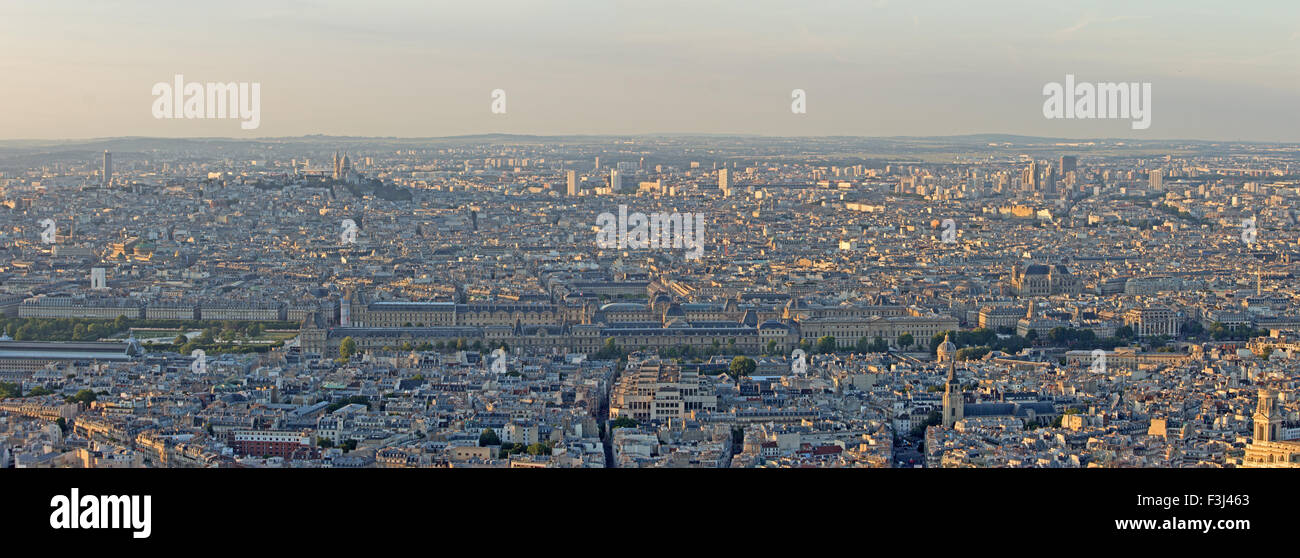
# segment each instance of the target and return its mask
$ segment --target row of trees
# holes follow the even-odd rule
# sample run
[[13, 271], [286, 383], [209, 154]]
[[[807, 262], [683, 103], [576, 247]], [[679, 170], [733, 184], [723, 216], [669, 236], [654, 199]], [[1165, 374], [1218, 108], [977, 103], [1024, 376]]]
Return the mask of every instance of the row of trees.
[[[685, 359], [718, 355], [735, 355], [741, 352], [734, 339], [728, 339], [726, 343], [715, 340], [712, 345], [699, 349], [689, 345], [659, 349], [658, 354], [663, 357]], [[806, 339], [800, 341], [799, 347], [807, 353], [831, 354], [840, 351], [834, 336], [823, 336], [813, 343]], [[592, 355], [595, 360], [614, 360], [625, 357], [629, 351], [618, 344], [614, 338], [607, 338], [602, 348]], [[859, 352], [886, 352], [889, 348], [889, 344], [878, 336], [873, 339], [860, 338], [854, 348]], [[777, 341], [771, 340], [767, 344], [762, 356], [788, 356], [778, 353]], [[911, 346], [914, 342], [912, 334], [904, 334], [898, 338], [899, 347]]]
[[478, 447], [501, 446], [501, 458], [508, 457], [509, 454], [526, 452], [532, 455], [547, 455], [551, 453], [552, 446], [548, 443], [535, 443], [530, 445], [507, 443], [503, 443], [497, 433], [492, 428], [487, 428], [482, 431], [478, 442]]
[[254, 338], [261, 335], [268, 329], [298, 329], [298, 323], [286, 321], [232, 321], [135, 319], [121, 316], [115, 319], [65, 318], [0, 318], [0, 330], [13, 339], [21, 341], [92, 341], [112, 336], [132, 328], [151, 328], [166, 329], [179, 328], [183, 330], [203, 329], [209, 344], [214, 339]]
[[[1014, 334], [1012, 328], [1000, 328], [996, 331], [985, 328], [961, 331], [951, 330], [935, 334], [929, 341], [929, 351], [933, 356], [947, 335], [951, 335], [955, 345], [959, 347], [957, 358], [967, 360], [982, 358], [993, 350], [1014, 354], [1038, 341], [1078, 349], [1109, 349], [1129, 343], [1135, 336], [1130, 326], [1120, 326], [1112, 337], [1099, 339], [1092, 330], [1061, 327], [1053, 328], [1042, 340], [1036, 330], [1030, 330], [1024, 337]], [[688, 358], [739, 353], [734, 338], [725, 344], [715, 340], [712, 346], [699, 349], [686, 345], [658, 350], [659, 355], [668, 358]], [[466, 350], [489, 351], [498, 347], [509, 348], [504, 342], [485, 348], [480, 340], [467, 345], [465, 338], [454, 341], [413, 344], [405, 341], [399, 348], [404, 351], [415, 350], [421, 351]], [[802, 338], [798, 347], [810, 354], [832, 354], [841, 350], [834, 336], [826, 335], [813, 342]], [[1259, 331], [1248, 328], [1228, 328], [1217, 322], [1210, 330], [1215, 339], [1243, 339], [1260, 335]], [[864, 336], [852, 348], [859, 353], [884, 353], [892, 347], [880, 335], [870, 339]], [[599, 360], [617, 360], [627, 356], [627, 349], [617, 344], [615, 338], [607, 338], [602, 348], [592, 356]], [[345, 360], [359, 353], [351, 336], [342, 340], [339, 353]], [[916, 344], [914, 336], [908, 332], [897, 337], [895, 346], [905, 350]], [[777, 341], [769, 341], [763, 355], [776, 355]], [[1185, 331], [1193, 329], [1192, 325], [1187, 325]]]
[[[993, 350], [997, 350], [1013, 354], [1018, 352], [1032, 343], [1029, 339], [1015, 335], [1004, 338], [999, 337], [998, 332], [985, 328], [978, 328], [970, 331], [952, 331], [940, 332], [931, 337], [929, 345], [931, 355], [936, 354], [938, 348], [945, 338], [950, 338], [954, 345], [958, 347], [957, 359], [974, 359], [981, 358]], [[962, 351], [966, 346], [973, 349], [968, 351]]]
[[[800, 341], [799, 348], [808, 353], [829, 354], [835, 353], [841, 350], [835, 337], [828, 335], [819, 338], [814, 342], [804, 339]], [[890, 343], [878, 335], [872, 338], [864, 336], [858, 339], [852, 349], [859, 353], [886, 353], [891, 347]], [[895, 346], [905, 350], [915, 344], [914, 336], [909, 333], [904, 333], [895, 340]]]
[[[1220, 322], [1214, 322], [1210, 327], [1208, 331], [1211, 337], [1216, 341], [1233, 340], [1246, 340], [1253, 337], [1268, 336], [1268, 331], [1263, 329], [1257, 330], [1249, 326], [1244, 325], [1238, 326], [1228, 326]], [[1191, 332], [1186, 331], [1184, 332], [1194, 336]]]
[[175, 342], [164, 344], [150, 343], [146, 342], [143, 346], [147, 352], [175, 352], [185, 355], [189, 355], [196, 349], [201, 349], [208, 355], [266, 353], [283, 346], [285, 342], [279, 341], [268, 344], [201, 343], [197, 340], [193, 340], [180, 344]]
[[629, 417], [621, 416], [610, 422], [610, 429], [629, 428], [636, 428], [640, 425], [637, 421]]
[[[936, 333], [930, 340], [930, 352], [933, 356], [946, 337], [950, 337], [952, 341], [958, 348], [956, 358], [960, 360], [973, 360], [982, 358], [990, 352], [995, 350], [1010, 354], [1014, 354], [1038, 342], [1080, 350], [1102, 349], [1111, 350], [1118, 346], [1130, 343], [1134, 337], [1132, 327], [1123, 326], [1117, 329], [1114, 336], [1106, 338], [1098, 338], [1092, 330], [1063, 327], [1054, 328], [1041, 338], [1036, 330], [1031, 330], [1023, 337], [1010, 332], [1010, 328], [1002, 329], [996, 332], [986, 328], [980, 328], [964, 331], [948, 331]], [[1162, 344], [1163, 340], [1154, 338], [1153, 343]]]
[[21, 385], [16, 383], [4, 382], [0, 382], [0, 399], [17, 398], [22, 397]]
[[[985, 328], [977, 328], [972, 330], [939, 332], [930, 338], [929, 349], [932, 356], [948, 334], [959, 348], [956, 358], [968, 360], [981, 358], [993, 350], [1014, 354], [1040, 340], [1037, 331], [1031, 330], [1024, 336], [1015, 335], [1012, 328], [1000, 328], [996, 331]], [[1057, 346], [1065, 346], [1076, 349], [1109, 349], [1129, 343], [1135, 336], [1130, 326], [1120, 326], [1112, 337], [1099, 339], [1092, 330], [1063, 327], [1053, 328], [1041, 341]], [[658, 350], [661, 356], [669, 358], [705, 357], [721, 354], [735, 354], [739, 352], [734, 339], [729, 339], [725, 345], [716, 339], [712, 346], [698, 349], [688, 345]], [[487, 351], [498, 347], [509, 348], [504, 342], [485, 349], [481, 341], [467, 342], [464, 338], [454, 341], [414, 344], [404, 341], [399, 350], [439, 351], [468, 350]], [[805, 338], [800, 341], [799, 348], [808, 353], [831, 354], [841, 350], [834, 336], [826, 335], [813, 342]], [[1229, 328], [1218, 322], [1209, 331], [1215, 339], [1244, 339], [1262, 334], [1248, 327]], [[592, 357], [601, 360], [618, 360], [628, 355], [627, 349], [618, 345], [614, 338], [607, 338], [602, 347]], [[852, 348], [860, 353], [882, 353], [890, 350], [890, 344], [879, 336], [870, 339], [864, 336]], [[339, 352], [344, 360], [358, 353], [355, 341], [349, 337], [342, 339]], [[897, 337], [895, 346], [906, 350], [916, 344], [914, 336], [908, 332]], [[1185, 331], [1193, 335], [1199, 332], [1199, 324], [1193, 321], [1183, 326]], [[768, 342], [764, 355], [776, 355], [777, 341]], [[999, 332], [1008, 337], [999, 337]]]
[[513, 454], [520, 453], [525, 453], [536, 456], [549, 455], [552, 453], [553, 447], [550, 443], [537, 442], [532, 444], [527, 445], [520, 443], [502, 443], [497, 457], [504, 459]]
[[[22, 393], [21, 384], [8, 382], [0, 382], [0, 399], [32, 397], [51, 395], [55, 394], [54, 390], [46, 386], [38, 386], [26, 393]], [[65, 402], [70, 403], [79, 403], [88, 404], [97, 400], [98, 394], [92, 390], [86, 389], [81, 389], [76, 394], [64, 398]]]

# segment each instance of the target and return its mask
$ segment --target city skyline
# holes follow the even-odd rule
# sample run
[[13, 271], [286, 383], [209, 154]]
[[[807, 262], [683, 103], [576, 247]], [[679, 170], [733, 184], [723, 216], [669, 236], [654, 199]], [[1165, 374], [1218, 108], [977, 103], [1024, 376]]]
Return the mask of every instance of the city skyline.
[[[284, 140], [127, 138], [84, 143], [48, 142], [0, 148], [0, 326], [0, 416], [19, 442], [0, 446], [0, 462], [20, 467], [886, 467], [1284, 467], [1300, 456], [1296, 369], [1300, 356], [1296, 237], [1300, 153], [1278, 144], [1127, 140], [1072, 142], [998, 135], [904, 139], [651, 136], [493, 137], [422, 139], [308, 137]], [[189, 419], [146, 427], [137, 437], [121, 411], [170, 398]], [[144, 407], [151, 420], [168, 421], [166, 408]], [[1081, 436], [1108, 440], [1105, 449], [1079, 443]]]

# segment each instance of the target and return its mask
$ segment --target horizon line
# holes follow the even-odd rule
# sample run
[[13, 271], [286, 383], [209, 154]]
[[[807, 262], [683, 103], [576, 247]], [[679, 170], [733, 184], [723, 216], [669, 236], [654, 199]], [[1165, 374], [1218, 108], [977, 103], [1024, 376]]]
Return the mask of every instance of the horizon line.
[[159, 136], [137, 135], [63, 138], [0, 138], [0, 143], [86, 143], [127, 140], [194, 140], [217, 141], [272, 141], [322, 139], [411, 141], [468, 139], [498, 137], [531, 138], [602, 138], [709, 137], [779, 139], [848, 139], [871, 140], [919, 140], [1003, 137], [1024, 140], [1078, 143], [1093, 142], [1124, 143], [1177, 142], [1300, 145], [1300, 140], [1292, 141], [1188, 138], [1157, 138], [1143, 139], [1108, 137], [1076, 137], [1042, 136], [996, 132], [985, 132], [943, 135], [908, 135], [878, 136], [834, 134], [830, 135], [781, 135], [723, 132], [719, 133], [689, 132], [524, 134], [526, 133], [489, 132], [483, 133], [440, 136], [342, 135], [317, 133], [298, 135], [246, 137], [220, 136]]

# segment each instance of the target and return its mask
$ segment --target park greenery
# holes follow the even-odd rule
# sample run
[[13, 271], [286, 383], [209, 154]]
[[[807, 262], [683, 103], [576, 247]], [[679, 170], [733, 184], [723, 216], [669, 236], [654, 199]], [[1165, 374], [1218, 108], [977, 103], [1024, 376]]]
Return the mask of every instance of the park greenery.
[[235, 321], [134, 319], [121, 316], [115, 319], [63, 318], [0, 318], [0, 330], [15, 341], [42, 341], [89, 342], [109, 338], [120, 338], [131, 329], [176, 330], [180, 332], [200, 330], [201, 334], [191, 339], [181, 332], [168, 343], [147, 341], [141, 345], [146, 352], [175, 352], [188, 355], [198, 348], [210, 355], [229, 353], [239, 354], [268, 352], [283, 345], [283, 339], [273, 341], [259, 340], [270, 330], [297, 330], [299, 323], [287, 321]]
[[[34, 397], [55, 395], [56, 391], [48, 385], [44, 386], [37, 386], [33, 388], [26, 393], [22, 393], [21, 384], [9, 382], [0, 382], [0, 399]], [[81, 389], [76, 394], [64, 398], [66, 403], [72, 403], [89, 404], [97, 400], [99, 394], [89, 389]]]
[[611, 430], [621, 428], [634, 428], [638, 427], [638, 422], [629, 417], [621, 416], [610, 422], [610, 426]]

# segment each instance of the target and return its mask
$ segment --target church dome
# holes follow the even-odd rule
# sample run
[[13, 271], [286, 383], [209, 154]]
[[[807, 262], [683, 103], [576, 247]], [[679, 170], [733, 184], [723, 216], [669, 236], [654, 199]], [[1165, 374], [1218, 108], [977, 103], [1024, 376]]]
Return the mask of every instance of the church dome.
[[950, 334], [946, 334], [943, 343], [940, 344], [936, 351], [937, 358], [941, 362], [954, 358], [957, 348], [950, 338]]

